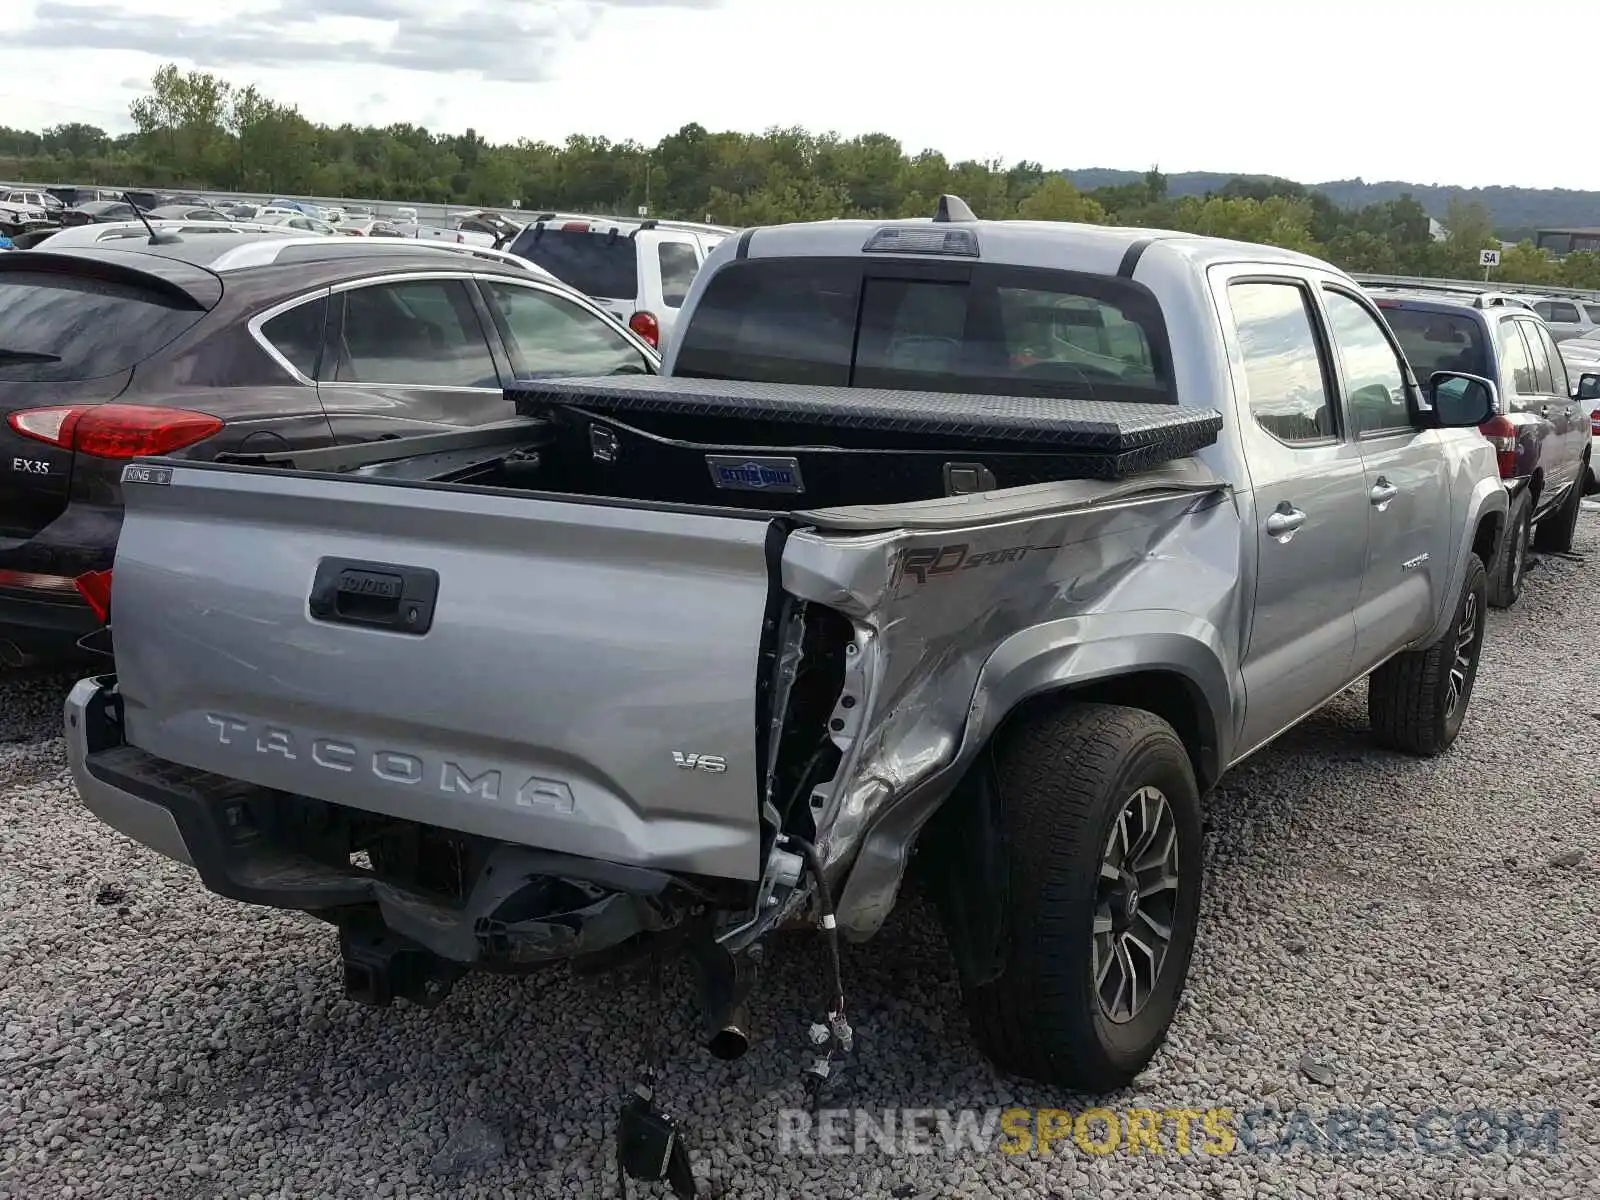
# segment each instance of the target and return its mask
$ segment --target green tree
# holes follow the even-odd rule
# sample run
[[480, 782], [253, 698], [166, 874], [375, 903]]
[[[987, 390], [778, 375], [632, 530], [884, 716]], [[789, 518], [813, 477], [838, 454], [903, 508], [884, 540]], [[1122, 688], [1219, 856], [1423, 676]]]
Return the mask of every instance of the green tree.
[[1043, 181], [1019, 203], [1017, 210], [1018, 216], [1024, 219], [1104, 224], [1108, 221], [1106, 211], [1097, 201], [1077, 191], [1064, 175], [1056, 174]]
[[1506, 249], [1502, 253], [1499, 267], [1493, 270], [1492, 277], [1503, 282], [1530, 285], [1562, 285], [1565, 278], [1562, 266], [1548, 253], [1535, 247], [1531, 241], [1524, 241]]
[[[130, 107], [134, 131], [113, 138], [91, 125], [61, 124], [40, 132], [0, 127], [0, 174], [13, 178], [226, 189], [262, 194], [362, 196], [499, 207], [519, 199], [524, 209], [631, 212], [648, 197], [653, 214], [742, 225], [842, 217], [928, 217], [944, 192], [961, 196], [980, 217], [1062, 220], [1175, 229], [1282, 246], [1321, 255], [1352, 271], [1476, 278], [1479, 250], [1500, 245], [1484, 204], [1455, 198], [1442, 217], [1449, 236], [1435, 242], [1427, 213], [1412, 195], [1347, 209], [1316, 189], [1280, 177], [1242, 176], [1224, 181], [1214, 195], [1174, 197], [1158, 166], [1127, 184], [1084, 192], [1042, 162], [952, 161], [934, 147], [909, 154], [899, 141], [881, 132], [852, 137], [785, 126], [758, 134], [712, 130], [691, 122], [652, 145], [577, 134], [558, 145], [533, 140], [494, 145], [472, 129], [446, 134], [407, 124], [321, 126], [253, 86], [167, 63]], [[1565, 284], [1600, 289], [1600, 254], [1573, 254], [1559, 261], [1521, 244], [1506, 251], [1498, 279], [1530, 286]]]
[[1313, 211], [1309, 202], [1277, 196], [1265, 198], [1211, 196], [1206, 198], [1184, 197], [1173, 206], [1174, 227], [1188, 232], [1271, 245], [1316, 254], [1323, 253], [1309, 231]]

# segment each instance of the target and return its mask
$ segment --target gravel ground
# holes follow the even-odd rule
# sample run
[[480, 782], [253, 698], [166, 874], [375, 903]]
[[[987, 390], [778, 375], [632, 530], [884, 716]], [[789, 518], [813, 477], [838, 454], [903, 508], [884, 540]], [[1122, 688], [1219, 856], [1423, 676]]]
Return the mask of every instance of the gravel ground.
[[[1206, 909], [1189, 991], [1167, 1047], [1132, 1092], [1098, 1101], [1114, 1109], [1232, 1108], [1238, 1129], [1269, 1113], [1231, 1154], [1177, 1153], [1169, 1129], [1164, 1152], [1088, 1154], [1064, 1140], [1051, 1155], [978, 1152], [820, 1157], [781, 1153], [780, 1111], [798, 1103], [802, 1029], [823, 963], [808, 939], [776, 956], [752, 1015], [761, 1040], [741, 1063], [720, 1065], [693, 1048], [671, 1061], [662, 1088], [667, 1105], [688, 1116], [700, 1170], [729, 1195], [765, 1197], [1600, 1197], [1600, 698], [1593, 695], [1594, 568], [1556, 557], [1541, 561], [1517, 610], [1491, 615], [1487, 656], [1462, 741], [1440, 761], [1412, 761], [1370, 749], [1359, 688], [1229, 778], [1210, 806]], [[336, 946], [325, 926], [212, 898], [191, 876], [100, 826], [76, 805], [57, 731], [66, 676], [33, 674], [0, 681], [0, 1197], [542, 1196], [613, 1194], [607, 1125], [631, 1072], [637, 982], [576, 983], [557, 973], [524, 980], [472, 979], [438, 1011], [360, 1009], [339, 997]], [[871, 948], [850, 948], [845, 963], [862, 1045], [851, 1103], [866, 1109], [1083, 1108], [1084, 1099], [997, 1079], [971, 1045], [941, 938], [922, 904], [907, 903]], [[1468, 1114], [1473, 1111], [1561, 1114], [1558, 1145], [1508, 1141]], [[1370, 1132], [1375, 1108], [1393, 1113], [1394, 1145], [1329, 1141], [1326, 1116], [1350, 1109]], [[690, 1037], [683, 979], [673, 979], [667, 1028]], [[1585, 515], [1580, 549], [1596, 555], [1600, 516]], [[1428, 1147], [1419, 1146], [1415, 1122], [1440, 1109]]]

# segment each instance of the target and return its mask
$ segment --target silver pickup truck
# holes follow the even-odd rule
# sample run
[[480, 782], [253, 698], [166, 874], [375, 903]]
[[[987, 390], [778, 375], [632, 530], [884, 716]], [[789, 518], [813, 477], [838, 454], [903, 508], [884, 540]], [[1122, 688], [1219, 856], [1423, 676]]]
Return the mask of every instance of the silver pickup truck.
[[[64, 713], [72, 770], [88, 809], [239, 901], [305, 911], [338, 925], [351, 996], [435, 1003], [467, 969], [519, 970], [558, 959], [594, 969], [672, 950], [702, 965], [708, 1045], [726, 1057], [746, 1048], [742, 1001], [785, 924], [861, 941], [879, 930], [908, 877], [927, 884], [946, 923], [978, 1044], [1003, 1070], [1095, 1092], [1125, 1084], [1155, 1053], [1173, 1016], [1191, 958], [1201, 892], [1201, 799], [1223, 773], [1345, 689], [1367, 679], [1374, 736], [1400, 752], [1440, 754], [1460, 732], [1484, 641], [1485, 581], [1508, 511], [1493, 452], [1475, 427], [1495, 412], [1494, 382], [1442, 371], [1419, 386], [1381, 315], [1352, 280], [1319, 260], [1269, 248], [1164, 232], [977, 219], [951, 197], [932, 221], [838, 221], [749, 230], [722, 243], [694, 283], [662, 377], [526, 381], [518, 420], [485, 431], [228, 463], [138, 461], [124, 472], [126, 515], [108, 599], [116, 672], [77, 684]], [[812, 1074], [826, 1077], [851, 1045], [835, 943]]]

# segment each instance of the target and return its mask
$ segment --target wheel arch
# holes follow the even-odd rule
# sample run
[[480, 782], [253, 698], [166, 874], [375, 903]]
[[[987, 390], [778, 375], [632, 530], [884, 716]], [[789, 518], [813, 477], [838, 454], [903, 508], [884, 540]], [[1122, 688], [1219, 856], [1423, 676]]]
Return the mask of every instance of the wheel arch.
[[1081, 704], [1115, 705], [1151, 713], [1171, 727], [1187, 753], [1201, 795], [1215, 780], [1216, 742], [1202, 694], [1194, 681], [1171, 669], [1151, 669], [1070, 682], [1026, 696], [997, 721], [960, 780], [918, 833], [913, 859], [915, 874], [936, 903], [957, 970], [966, 982], [982, 982], [993, 975], [1006, 952], [1008, 898], [994, 883], [1003, 877], [1004, 836], [992, 749], [1014, 723], [1035, 719], [1056, 710]]
[[[991, 747], [1006, 725], [1054, 706], [1087, 702], [1116, 704], [1151, 712], [1171, 725], [1188, 753], [1201, 793], [1216, 781], [1233, 750], [1233, 716], [1243, 704], [1237, 673], [1228, 671], [1225, 643], [1216, 627], [1187, 613], [1142, 611], [1044, 624], [1020, 632], [997, 647], [980, 674], [961, 745], [949, 768], [886, 809], [867, 831], [840, 895], [839, 923], [851, 941], [863, 940], [876, 932], [894, 904], [906, 866], [914, 852], [929, 846], [925, 861], [942, 860], [954, 879], [985, 878], [998, 830], [982, 817], [991, 799]], [[982, 907], [983, 895], [959, 896], [958, 903]], [[994, 913], [973, 924], [992, 928]], [[962, 935], [950, 934], [959, 962], [964, 951], [955, 948]]]
[[1471, 548], [1486, 565], [1491, 565], [1496, 561], [1508, 514], [1490, 512], [1481, 516], [1474, 532]]
[[1092, 701], [1145, 709], [1171, 723], [1188, 750], [1202, 791], [1216, 782], [1233, 751], [1233, 714], [1242, 710], [1244, 698], [1237, 671], [1227, 665], [1237, 660], [1216, 625], [1176, 611], [1161, 610], [1110, 614], [1036, 626], [1007, 639], [992, 654], [979, 677], [964, 743], [988, 744], [1005, 723], [1042, 705]]
[[1481, 478], [1472, 489], [1464, 506], [1468, 519], [1463, 523], [1457, 549], [1448, 576], [1448, 584], [1442, 594], [1434, 626], [1414, 642], [1411, 648], [1431, 645], [1445, 635], [1452, 621], [1465, 577], [1468, 557], [1477, 555], [1488, 569], [1495, 564], [1509, 515], [1509, 498], [1499, 476]]

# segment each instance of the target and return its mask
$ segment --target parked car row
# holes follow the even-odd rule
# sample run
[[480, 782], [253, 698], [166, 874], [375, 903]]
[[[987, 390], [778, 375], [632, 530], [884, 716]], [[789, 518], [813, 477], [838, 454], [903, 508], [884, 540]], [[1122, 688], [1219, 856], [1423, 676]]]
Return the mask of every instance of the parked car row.
[[656, 350], [591, 300], [512, 254], [470, 245], [298, 235], [294, 229], [204, 222], [156, 224], [157, 243], [140, 222], [60, 230], [31, 249], [0, 255], [0, 656], [11, 661], [68, 652], [95, 625], [72, 581], [81, 572], [110, 567], [120, 520], [120, 465], [141, 454], [172, 454], [207, 459], [233, 450], [333, 445], [480, 425], [513, 415], [503, 390], [515, 377], [655, 370]]
[[1528, 295], [1523, 297], [1546, 323], [1557, 342], [1592, 334], [1600, 330], [1600, 301], [1567, 297], [1563, 298]]
[[[873, 938], [912, 875], [926, 882], [944, 919], [976, 1043], [1004, 1071], [1095, 1094], [1128, 1085], [1153, 1057], [1181, 1001], [1201, 913], [1202, 797], [1228, 770], [1363, 678], [1374, 737], [1403, 754], [1442, 755], [1461, 735], [1486, 639], [1487, 568], [1499, 560], [1514, 500], [1483, 424], [1558, 398], [1542, 324], [1527, 312], [1381, 306], [1345, 273], [1305, 255], [1179, 233], [979, 219], [950, 196], [932, 220], [830, 221], [742, 231], [717, 243], [686, 289], [662, 362], [598, 304], [484, 268], [439, 277], [437, 260], [354, 280], [334, 258], [270, 268], [229, 285], [203, 316], [224, 263], [117, 264], [150, 277], [135, 295], [184, 329], [133, 376], [160, 394], [248, 371], [322, 396], [274, 455], [224, 463], [205, 440], [238, 435], [193, 416], [153, 423], [180, 453], [122, 473], [123, 539], [113, 572], [83, 584], [108, 619], [115, 673], [80, 682], [67, 703], [67, 758], [88, 807], [234, 900], [313, 913], [337, 926], [349, 996], [437, 1004], [465, 972], [689, 953], [699, 963], [707, 1049], [734, 1058], [749, 1044], [744, 1003], [783, 926], [813, 927], [828, 944], [820, 1006], [792, 1031], [814, 1092], [827, 1088], [854, 1046], [837, 938]], [[601, 294], [633, 287], [651, 233], [549, 218], [514, 243], [609, 269]], [[506, 427], [371, 444], [416, 404], [436, 424], [514, 375], [505, 401], [525, 419]], [[1563, 520], [1573, 453], [1549, 451], [1539, 523]], [[1408, 361], [1406, 338], [1434, 353], [1434, 323], [1481, 357]], [[368, 381], [414, 372], [448, 387], [426, 400]], [[644, 1079], [629, 1120], [668, 1132]], [[521, 338], [561, 329], [536, 379]], [[365, 445], [312, 448], [340, 420]], [[65, 429], [69, 418], [25, 417], [35, 436]], [[110, 469], [92, 477], [102, 504], [119, 484]], [[1501, 399], [1502, 380], [1550, 390]]]
[[1525, 578], [1528, 549], [1570, 552], [1583, 496], [1595, 487], [1590, 465], [1592, 427], [1590, 410], [1600, 403], [1600, 374], [1568, 371], [1567, 360], [1538, 310], [1493, 293], [1453, 295], [1439, 288], [1409, 293], [1402, 289], [1370, 288], [1371, 293], [1421, 379], [1440, 371], [1463, 372], [1495, 381], [1500, 402], [1497, 412], [1479, 428], [1495, 449], [1498, 470], [1509, 495], [1509, 536], [1497, 561], [1489, 564], [1489, 601], [1497, 607], [1509, 607], [1521, 596]]
[[512, 236], [502, 232], [499, 242], [516, 254], [542, 266], [591, 297], [653, 345], [661, 347], [670, 334], [696, 276], [715, 247], [737, 230], [721, 226], [649, 219], [627, 220], [611, 217], [548, 212], [539, 214]]

